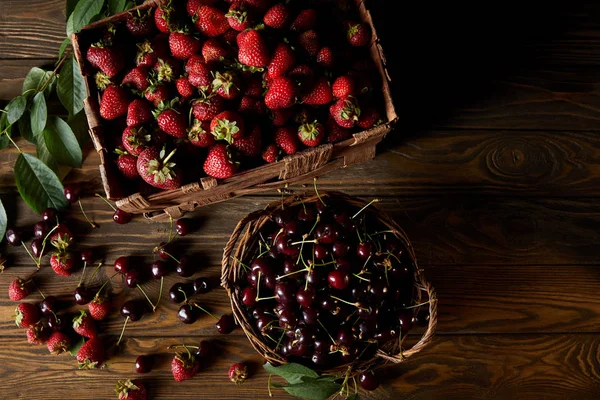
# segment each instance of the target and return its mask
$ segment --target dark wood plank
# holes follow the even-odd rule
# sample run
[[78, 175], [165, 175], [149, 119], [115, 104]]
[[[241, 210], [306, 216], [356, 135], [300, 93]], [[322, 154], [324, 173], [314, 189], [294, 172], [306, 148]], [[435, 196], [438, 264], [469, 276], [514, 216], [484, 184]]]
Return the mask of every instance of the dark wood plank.
[[[488, 335], [439, 337], [425, 350], [402, 364], [384, 370], [384, 384], [374, 393], [361, 393], [361, 398], [376, 400], [399, 398], [422, 399], [462, 399], [516, 398], [525, 400], [550, 399], [597, 399], [600, 385], [596, 377], [600, 368], [596, 356], [600, 343], [597, 335]], [[158, 362], [154, 371], [141, 377], [148, 386], [152, 399], [172, 399], [223, 398], [232, 399], [267, 398], [267, 375], [261, 368], [262, 360], [254, 352], [243, 337], [218, 337], [221, 353], [216, 360], [206, 363], [197, 377], [183, 383], [175, 383], [169, 371], [170, 353], [165, 349], [171, 344], [185, 342], [189, 344], [197, 343], [206, 337], [188, 337], [130, 339], [125, 342], [121, 355], [112, 356], [106, 369], [97, 371], [81, 371], [76, 369], [75, 360], [67, 356], [50, 356], [44, 347], [34, 347], [27, 344], [24, 339], [0, 338], [0, 357], [4, 360], [0, 389], [7, 398], [39, 398], [41, 392], [46, 400], [61, 399], [73, 395], [73, 388], [86, 387], [76, 392], [78, 399], [114, 398], [113, 388], [117, 380], [135, 376], [132, 370], [135, 355], [156, 353]], [[242, 387], [235, 387], [227, 380], [226, 371], [230, 364], [244, 360], [252, 366], [254, 374]], [[290, 398], [281, 390], [274, 389], [274, 399]], [[23, 363], [22, 359], [35, 359], [30, 363]], [[60, 375], [60, 386], [55, 383]]]
[[53, 59], [41, 60], [43, 59], [19, 59], [17, 60], [0, 60], [0, 103], [11, 99], [16, 96], [21, 94], [21, 90], [24, 79], [27, 74], [32, 67], [39, 67], [50, 68], [57, 61]]

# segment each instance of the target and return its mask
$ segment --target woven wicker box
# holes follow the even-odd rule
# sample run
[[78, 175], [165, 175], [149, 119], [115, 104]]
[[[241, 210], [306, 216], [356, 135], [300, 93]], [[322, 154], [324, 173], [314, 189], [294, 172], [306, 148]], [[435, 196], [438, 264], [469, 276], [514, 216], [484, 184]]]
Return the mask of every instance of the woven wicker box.
[[[376, 146], [392, 128], [398, 118], [392, 101], [384, 55], [370, 14], [363, 0], [355, 0], [361, 19], [372, 28], [372, 40], [370, 46], [370, 54], [377, 67], [382, 83], [381, 91], [384, 99], [386, 122], [372, 129], [354, 134], [352, 139], [333, 144], [325, 144], [288, 156], [277, 162], [242, 171], [230, 178], [222, 180], [206, 177], [175, 190], [164, 191], [146, 196], [139, 193], [124, 197], [121, 188], [116, 185], [118, 172], [113, 164], [107, 160], [107, 150], [104, 145], [102, 120], [99, 114], [99, 94], [95, 86], [93, 74], [89, 73], [84, 55], [86, 49], [85, 36], [87, 32], [100, 28], [110, 23], [124, 21], [127, 17], [129, 11], [115, 15], [89, 25], [72, 37], [74, 52], [86, 82], [88, 96], [85, 102], [85, 110], [89, 126], [89, 132], [96, 150], [99, 154], [101, 162], [99, 168], [105, 192], [108, 198], [115, 201], [120, 209], [133, 214], [143, 214], [149, 219], [162, 220], [170, 216], [176, 218], [199, 207], [223, 201], [237, 196], [271, 190], [290, 184], [311, 180], [315, 176], [322, 175], [330, 171], [367, 161], [374, 158], [376, 153]], [[150, 0], [132, 10], [154, 8], [163, 0]]]

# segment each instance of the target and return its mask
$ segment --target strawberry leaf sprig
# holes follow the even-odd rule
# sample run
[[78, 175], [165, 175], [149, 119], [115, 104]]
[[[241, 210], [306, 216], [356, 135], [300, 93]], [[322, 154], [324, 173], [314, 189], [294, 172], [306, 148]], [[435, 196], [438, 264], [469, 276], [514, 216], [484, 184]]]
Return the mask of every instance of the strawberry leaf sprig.
[[[87, 95], [84, 79], [77, 63], [72, 54], [70, 36], [94, 20], [127, 10], [135, 5], [133, 1], [119, 0], [66, 0], [67, 37], [60, 46], [58, 60], [53, 69], [47, 70], [37, 67], [32, 68], [25, 78], [21, 94], [12, 99], [4, 109], [0, 109], [0, 151], [12, 145], [19, 153], [13, 168], [16, 186], [22, 198], [31, 209], [39, 214], [46, 208], [65, 209], [68, 205], [61, 180], [67, 175], [71, 168], [80, 168], [83, 157], [81, 148], [87, 140], [87, 123], [84, 111], [84, 100]], [[17, 135], [34, 145], [36, 150], [34, 155], [24, 151], [19, 147], [14, 139]], [[0, 238], [3, 238], [7, 227], [6, 213], [0, 199]], [[57, 102], [63, 107], [53, 107]]]

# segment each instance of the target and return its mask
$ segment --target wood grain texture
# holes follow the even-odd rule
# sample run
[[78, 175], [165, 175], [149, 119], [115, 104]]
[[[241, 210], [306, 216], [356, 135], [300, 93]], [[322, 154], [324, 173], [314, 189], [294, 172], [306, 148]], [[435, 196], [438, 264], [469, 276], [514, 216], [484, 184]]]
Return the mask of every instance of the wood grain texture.
[[[516, 398], [525, 400], [552, 399], [596, 399], [600, 390], [600, 383], [597, 378], [600, 368], [596, 355], [600, 349], [600, 341], [596, 335], [486, 335], [438, 337], [428, 348], [405, 363], [384, 370], [385, 380], [381, 387], [372, 393], [361, 392], [362, 399], [375, 400], [406, 398], [413, 399], [495, 399]], [[140, 377], [148, 386], [152, 399], [213, 399], [217, 398], [238, 399], [267, 399], [267, 374], [262, 371], [262, 362], [242, 338], [233, 336], [217, 338], [221, 352], [215, 361], [204, 363], [203, 369], [195, 379], [181, 383], [175, 383], [169, 371], [169, 365], [172, 354], [165, 349], [171, 344], [180, 343], [194, 344], [205, 338], [201, 336], [171, 338], [127, 339], [119, 352], [109, 359], [107, 369], [92, 371], [76, 370], [75, 360], [66, 355], [60, 356], [49, 355], [44, 347], [30, 346], [22, 340], [0, 338], [0, 358], [4, 360], [1, 372], [0, 389], [7, 398], [40, 398], [40, 392], [45, 400], [62, 399], [73, 396], [73, 387], [86, 387], [76, 392], [78, 399], [108, 399], [114, 397], [113, 387], [117, 380], [135, 376], [132, 370], [135, 357], [140, 354], [156, 354], [158, 363], [153, 372]], [[226, 379], [226, 371], [230, 364], [244, 360], [252, 366], [253, 376], [241, 387], [236, 387]], [[274, 399], [292, 398], [280, 390], [274, 390]], [[36, 363], [23, 364], [21, 360], [35, 357]], [[60, 385], [55, 385], [57, 375], [60, 375]]]
[[17, 60], [1, 60], [0, 64], [3, 68], [0, 68], [0, 104], [11, 99], [16, 96], [21, 94], [22, 85], [25, 77], [31, 68], [36, 67], [40, 67], [50, 69], [56, 60], [52, 59], [19, 59]]

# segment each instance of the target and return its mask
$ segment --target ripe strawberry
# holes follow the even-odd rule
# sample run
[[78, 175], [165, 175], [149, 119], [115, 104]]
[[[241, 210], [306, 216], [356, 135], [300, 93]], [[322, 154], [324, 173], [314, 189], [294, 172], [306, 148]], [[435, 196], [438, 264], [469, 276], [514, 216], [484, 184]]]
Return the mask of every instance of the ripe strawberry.
[[169, 94], [169, 89], [163, 84], [158, 84], [150, 86], [145, 92], [144, 95], [147, 100], [153, 103], [156, 108], [161, 102], [167, 101]]
[[40, 320], [41, 314], [38, 306], [32, 303], [20, 303], [16, 308], [13, 317], [18, 328], [26, 328], [34, 325]]
[[281, 127], [285, 125], [289, 120], [292, 116], [293, 112], [290, 108], [286, 109], [272, 110], [272, 120], [273, 126], [277, 127]]
[[328, 132], [327, 141], [329, 143], [334, 143], [346, 140], [352, 137], [352, 133], [350, 129], [347, 129], [340, 126], [332, 119], [328, 119], [326, 123], [326, 128]]
[[38, 322], [38, 323], [29, 327], [26, 332], [27, 340], [29, 344], [34, 345], [41, 345], [45, 343], [48, 339], [50, 331], [44, 324]]
[[66, 352], [70, 346], [70, 340], [68, 336], [58, 330], [57, 332], [52, 333], [47, 342], [47, 346], [50, 353], [56, 355]]
[[318, 64], [325, 68], [329, 68], [333, 67], [335, 61], [335, 57], [334, 56], [333, 51], [330, 47], [326, 46], [324, 46], [318, 52], [316, 60]]
[[195, 23], [196, 28], [203, 34], [209, 37], [216, 37], [226, 32], [230, 27], [230, 26], [224, 12], [216, 8], [209, 6], [201, 6], [196, 13], [197, 20]]
[[113, 79], [109, 77], [104, 72], [100, 71], [98, 71], [95, 75], [95, 82], [98, 89], [102, 91], [106, 89], [110, 85], [114, 84]]
[[219, 96], [212, 95], [208, 97], [195, 100], [192, 105], [192, 111], [195, 117], [196, 118], [201, 121], [212, 121], [216, 115], [220, 113], [224, 110], [225, 106], [223, 98]]
[[269, 9], [265, 14], [263, 19], [264, 24], [269, 27], [275, 29], [280, 29], [284, 28], [287, 24], [288, 20], [290, 16], [290, 12], [287, 6], [282, 3], [278, 3]]
[[177, 353], [174, 357], [172, 361], [171, 368], [174, 379], [178, 382], [193, 378], [197, 373], [199, 369], [199, 363], [194, 355], [189, 352], [189, 349], [186, 353]]
[[179, 64], [176, 60], [170, 57], [166, 57], [162, 58], [159, 58], [157, 62], [154, 66], [154, 70], [156, 73], [156, 77], [159, 82], [174, 82], [179, 74], [180, 69]]
[[299, 65], [294, 68], [290, 71], [289, 70], [288, 76], [296, 81], [299, 85], [303, 87], [310, 86], [314, 78], [314, 71], [310, 66], [302, 64], [304, 65]]
[[51, 244], [60, 251], [64, 251], [72, 244], [73, 240], [73, 235], [70, 230], [67, 226], [63, 224], [59, 224], [59, 226], [54, 231], [50, 237]]
[[101, 367], [105, 359], [105, 353], [104, 346], [100, 339], [96, 338], [92, 338], [86, 342], [82, 346], [77, 353], [77, 359], [79, 363], [79, 369], [92, 369]]
[[168, 35], [160, 34], [150, 41], [146, 39], [144, 42], [137, 44], [136, 65], [139, 67], [153, 67], [159, 59], [168, 56]]
[[292, 23], [289, 30], [300, 33], [307, 31], [311, 29], [315, 26], [317, 17], [317, 12], [313, 9], [306, 9], [301, 11]]
[[194, 54], [186, 61], [184, 69], [186, 73], [204, 73], [204, 71], [208, 69], [206, 65], [206, 62], [203, 56], [199, 54]]
[[129, 102], [128, 93], [121, 87], [113, 85], [107, 87], [102, 96], [100, 106], [100, 115], [107, 120], [112, 120], [126, 115]]
[[262, 154], [262, 158], [265, 162], [270, 163], [276, 162], [278, 160], [280, 151], [276, 144], [269, 144], [265, 149]]
[[128, 85], [140, 92], [142, 92], [148, 88], [150, 84], [148, 77], [149, 73], [149, 67], [135, 67], [129, 72], [125, 76], [122, 81], [122, 85]]
[[111, 309], [111, 305], [107, 298], [103, 296], [96, 295], [92, 301], [88, 305], [89, 312], [91, 316], [94, 320], [99, 321], [104, 320], [109, 314]]
[[97, 42], [99, 43], [94, 44], [88, 49], [86, 57], [88, 61], [95, 68], [99, 69], [111, 78], [118, 74], [124, 68], [124, 62], [120, 51], [110, 47], [110, 43]]
[[352, 96], [348, 96], [340, 99], [330, 107], [330, 113], [334, 119], [336, 123], [342, 127], [347, 128], [353, 128], [360, 115], [360, 109], [356, 103], [356, 99]]
[[247, 6], [252, 8], [258, 11], [264, 12], [265, 11], [271, 6], [272, 2], [272, 0], [243, 0], [241, 1], [247, 5]]
[[203, 5], [213, 5], [215, 4], [217, 0], [188, 0], [186, 4], [186, 10], [189, 16], [193, 17]]
[[207, 40], [204, 44], [202, 48], [202, 55], [204, 58], [206, 63], [215, 62], [220, 62], [222, 58], [227, 57], [228, 53], [227, 49], [223, 46], [219, 40], [212, 38]]
[[248, 30], [243, 38], [239, 48], [238, 57], [241, 64], [253, 67], [266, 67], [269, 63], [270, 60], [268, 48], [261, 34], [255, 30]]
[[273, 110], [290, 107], [295, 104], [296, 87], [291, 79], [284, 77], [278, 77], [272, 81], [265, 96], [265, 103], [267, 107]]
[[171, 32], [172, 24], [174, 17], [175, 17], [173, 8], [168, 5], [162, 5], [157, 7], [154, 14], [154, 20], [156, 26], [160, 32], [167, 33]]
[[232, 156], [227, 145], [221, 143], [217, 143], [209, 149], [209, 152], [204, 164], [203, 168], [206, 174], [218, 179], [224, 179], [233, 176], [239, 167], [238, 163], [233, 161]]
[[279, 43], [276, 47], [273, 53], [273, 56], [268, 66], [266, 78], [270, 80], [283, 75], [289, 71], [296, 63], [296, 57], [294, 52], [287, 44], [283, 43]]
[[135, 179], [140, 176], [137, 171], [137, 157], [129, 153], [118, 150], [117, 166], [119, 170], [125, 178], [130, 179]]
[[173, 137], [178, 138], [185, 138], [187, 135], [187, 127], [188, 125], [187, 116], [175, 108], [174, 107], [177, 102], [175, 98], [173, 102], [167, 103], [161, 103], [157, 109], [153, 113], [161, 130]]
[[147, 396], [146, 389], [142, 381], [138, 380], [133, 380], [128, 379], [124, 380], [119, 380], [116, 385], [115, 389], [118, 399], [123, 400], [146, 400]]
[[320, 44], [319, 39], [317, 33], [313, 30], [309, 30], [302, 33], [298, 36], [298, 44], [301, 49], [303, 49], [306, 54], [311, 58], [316, 57], [320, 49]]
[[127, 114], [126, 123], [128, 127], [137, 127], [146, 123], [152, 120], [152, 112], [150, 104], [146, 100], [140, 99], [135, 99], [129, 104]]
[[191, 85], [204, 91], [209, 90], [212, 85], [213, 79], [207, 66], [205, 64], [204, 69], [206, 70], [202, 73], [190, 72], [188, 78]]
[[180, 77], [176, 82], [176, 87], [179, 94], [183, 99], [187, 99], [193, 96], [195, 92], [195, 88], [189, 81], [187, 77]]
[[353, 46], [358, 47], [364, 46], [368, 44], [371, 38], [371, 32], [369, 26], [363, 23], [359, 23], [354, 21], [345, 21], [346, 33], [348, 42]]
[[377, 108], [371, 106], [361, 107], [361, 112], [356, 124], [361, 128], [366, 130], [371, 128], [379, 123], [380, 123], [381, 115]]
[[240, 32], [250, 28], [251, 23], [248, 12], [246, 8], [244, 3], [240, 3], [234, 2], [230, 7], [227, 14], [225, 15], [230, 26], [233, 29]]
[[314, 123], [307, 123], [300, 126], [298, 130], [298, 136], [301, 142], [305, 145], [309, 147], [313, 147], [317, 146], [324, 140], [325, 136], [325, 128], [322, 124], [317, 121], [312, 122]]
[[87, 338], [95, 338], [97, 335], [97, 329], [94, 321], [85, 310], [81, 310], [79, 315], [73, 319], [73, 328], [76, 333]]
[[16, 278], [16, 279], [12, 281], [10, 285], [8, 290], [9, 298], [13, 301], [19, 301], [27, 297], [31, 292], [32, 284], [31, 280], [26, 281], [20, 278]]
[[257, 157], [261, 154], [262, 140], [262, 133], [260, 128], [258, 125], [254, 125], [250, 130], [249, 134], [243, 137], [238, 137], [234, 138], [232, 145], [237, 150], [243, 155], [250, 157]]
[[220, 41], [229, 47], [233, 47], [236, 45], [237, 39], [238, 36], [240, 32], [230, 28], [225, 33], [220, 36]]
[[195, 118], [192, 125], [188, 130], [188, 138], [191, 144], [195, 146], [203, 148], [207, 148], [211, 146], [215, 143], [215, 138], [210, 131], [210, 125], [209, 121], [201, 121]]
[[155, 26], [152, 17], [151, 8], [145, 11], [141, 11], [138, 9], [136, 13], [130, 12], [126, 20], [126, 27], [131, 34], [135, 37], [141, 37], [148, 36], [154, 32]]
[[239, 112], [245, 114], [252, 114], [261, 115], [265, 114], [266, 110], [264, 103], [261, 99], [256, 99], [248, 96], [244, 96], [241, 100], [238, 109]]
[[176, 151], [174, 150], [167, 155], [164, 149], [160, 150], [157, 148], [149, 148], [144, 151], [138, 156], [137, 169], [141, 177], [149, 184], [160, 189], [167, 190], [180, 188], [182, 179], [182, 173], [181, 169], [177, 168], [175, 163], [170, 161]]
[[128, 153], [134, 156], [137, 156], [150, 145], [151, 137], [144, 127], [135, 128], [133, 127], [128, 127], [123, 131], [122, 138], [122, 143]]
[[189, 58], [200, 50], [201, 46], [201, 42], [189, 34], [180, 31], [171, 32], [169, 36], [169, 44], [172, 55], [176, 58], [185, 60]]
[[253, 98], [262, 98], [264, 89], [263, 88], [263, 82], [260, 78], [254, 77], [248, 81], [245, 89], [243, 93], [245, 96], [249, 96]]
[[297, 136], [297, 132], [294, 128], [288, 127], [283, 127], [276, 130], [274, 137], [275, 142], [280, 149], [284, 151], [287, 155], [291, 155], [297, 152], [300, 144]]
[[244, 119], [238, 113], [231, 111], [224, 111], [216, 116], [210, 123], [210, 130], [217, 140], [224, 140], [231, 144], [235, 138], [242, 137], [245, 135], [245, 128]]
[[333, 95], [337, 98], [343, 98], [352, 95], [354, 92], [355, 86], [353, 77], [349, 75], [342, 75], [335, 80], [332, 86]]
[[314, 106], [327, 104], [333, 101], [333, 97], [332, 90], [326, 77], [321, 77], [316, 81], [314, 85], [308, 93], [304, 95], [302, 99], [303, 103]]
[[75, 260], [70, 253], [66, 252], [54, 252], [51, 256], [50, 260], [50, 264], [54, 272], [59, 275], [64, 276], [70, 276], [72, 272], [71, 271], [75, 265]]
[[233, 72], [229, 72], [229, 71], [224, 73], [216, 72], [215, 77], [212, 84], [213, 86], [213, 91], [223, 98], [230, 100], [234, 99], [238, 96], [240, 92], [239, 87], [239, 80], [237, 76]]
[[236, 363], [231, 366], [229, 370], [229, 376], [230, 380], [236, 384], [240, 384], [242, 383], [247, 379], [248, 375], [248, 369], [245, 364], [240, 363]]

